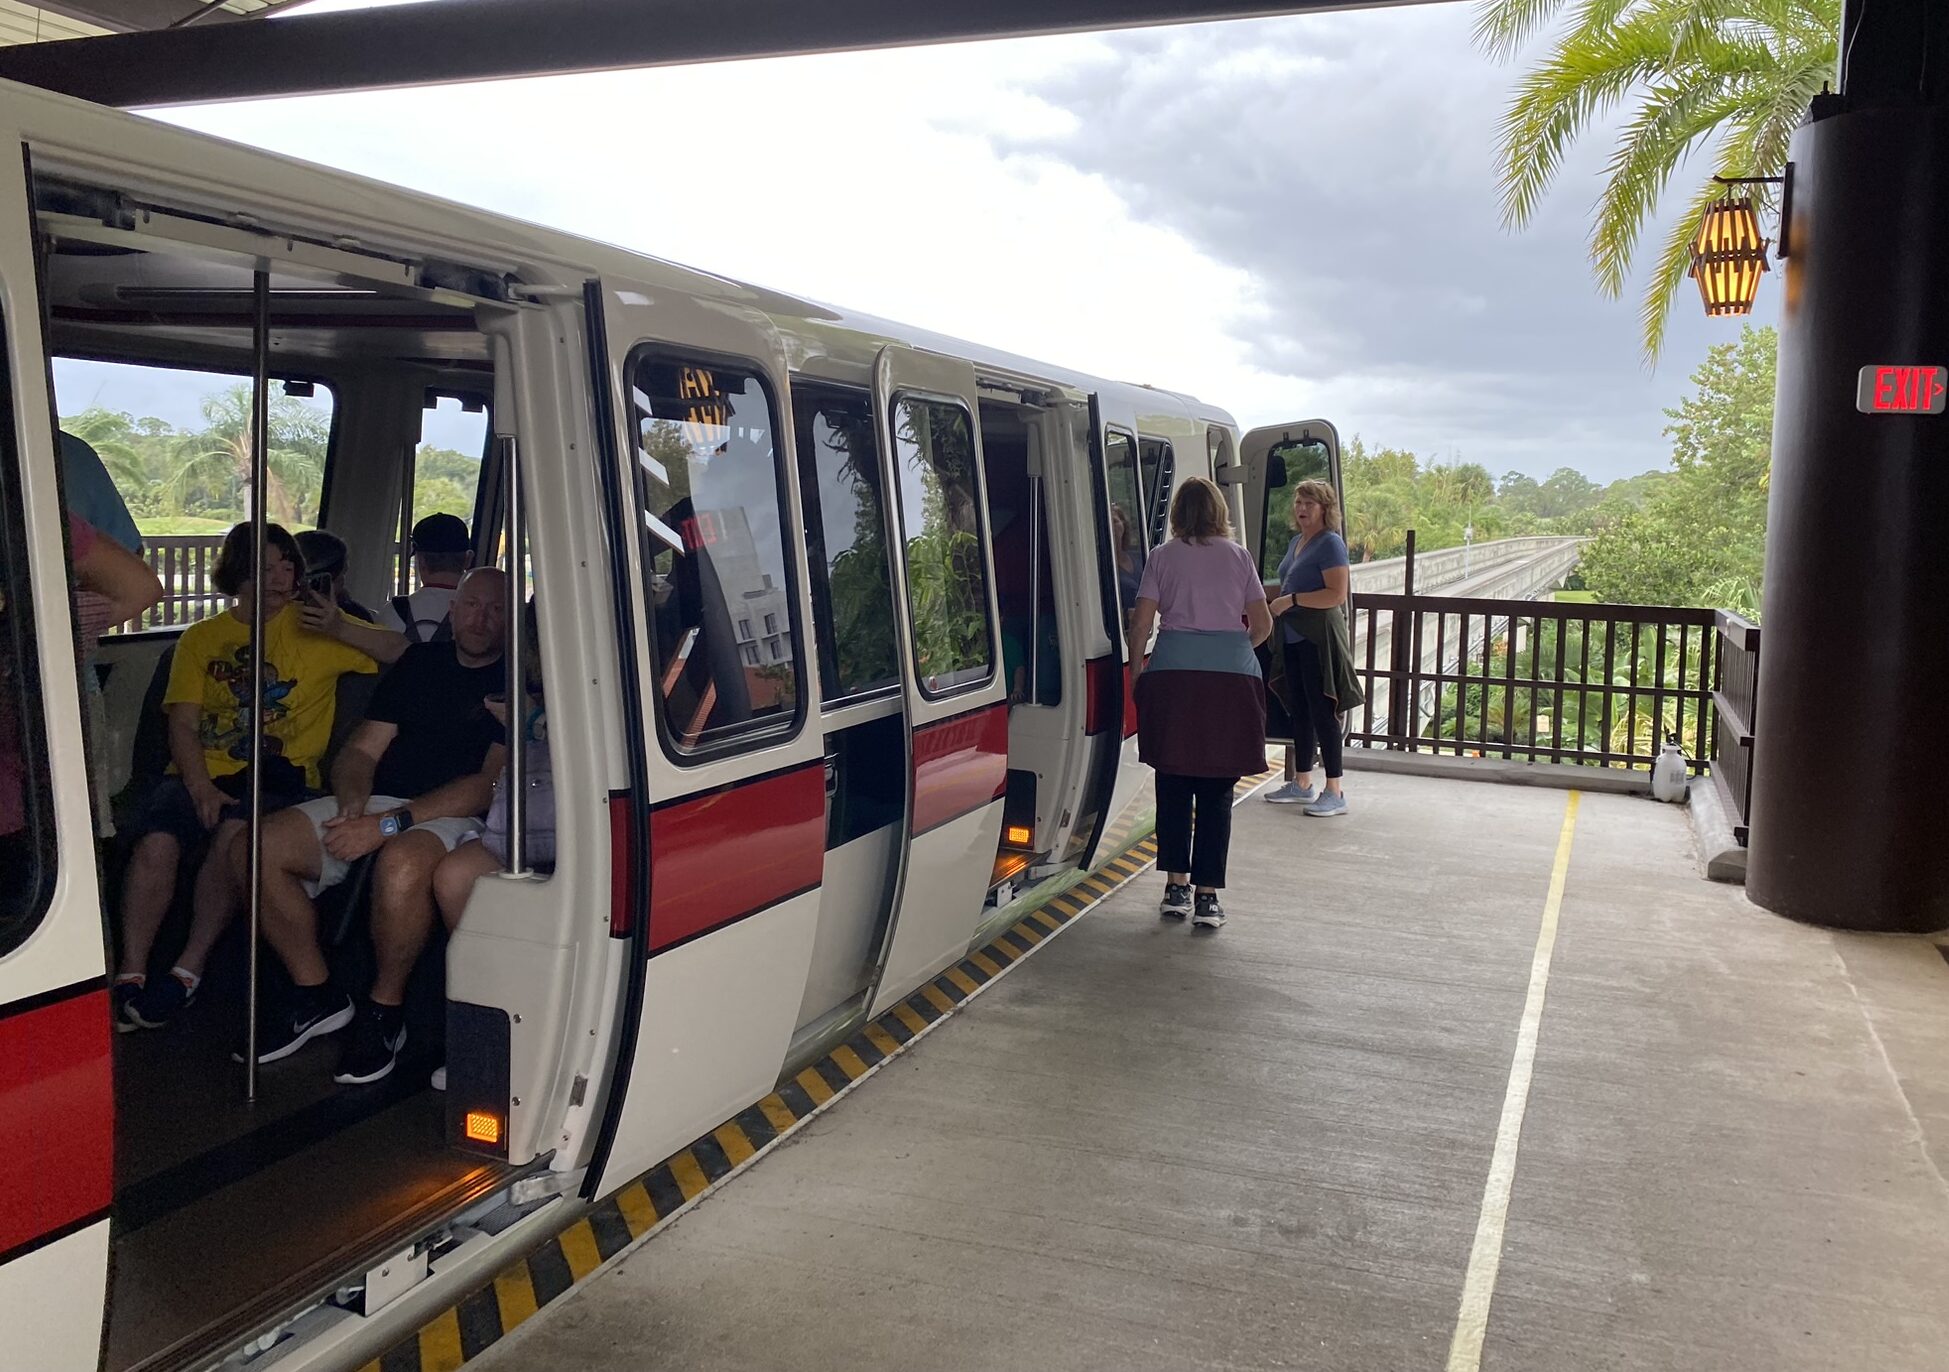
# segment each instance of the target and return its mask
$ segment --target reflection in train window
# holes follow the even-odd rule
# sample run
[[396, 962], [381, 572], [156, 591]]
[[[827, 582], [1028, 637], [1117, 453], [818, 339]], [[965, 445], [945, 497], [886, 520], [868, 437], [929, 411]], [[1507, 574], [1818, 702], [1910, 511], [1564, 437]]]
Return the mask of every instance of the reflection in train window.
[[865, 392], [853, 393], [797, 383], [792, 390], [801, 488], [806, 510], [815, 622], [823, 627], [818, 644], [823, 698], [830, 702], [897, 686], [899, 674], [877, 444], [869, 399]]
[[993, 672], [993, 647], [989, 621], [982, 521], [972, 425], [967, 411], [957, 403], [904, 396], [894, 402], [892, 425], [916, 666], [922, 691], [931, 696], [987, 680]]
[[1147, 541], [1147, 522], [1143, 516], [1137, 464], [1137, 452], [1134, 437], [1113, 428], [1106, 433], [1105, 450], [1115, 571], [1119, 602], [1127, 629], [1145, 566]]
[[791, 728], [798, 714], [802, 675], [785, 541], [784, 501], [772, 401], [764, 385], [750, 371], [638, 350], [629, 369], [650, 600], [654, 680], [666, 742], [679, 754], [707, 752], [736, 739], [771, 738]]
[[[30, 595], [26, 533], [21, 502], [11, 387], [0, 374], [0, 958], [16, 949], [38, 925], [47, 907], [54, 869], [54, 837]], [[0, 329], [0, 358], [5, 358], [4, 331]]]

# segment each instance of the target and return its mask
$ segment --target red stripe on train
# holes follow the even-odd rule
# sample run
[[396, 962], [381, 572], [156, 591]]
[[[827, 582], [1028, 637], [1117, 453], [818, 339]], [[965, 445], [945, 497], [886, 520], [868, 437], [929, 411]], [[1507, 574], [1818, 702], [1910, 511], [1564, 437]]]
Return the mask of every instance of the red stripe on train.
[[823, 766], [815, 764], [654, 809], [650, 817], [651, 885], [649, 945], [653, 954], [820, 884], [823, 865], [825, 821]]
[[997, 705], [924, 726], [915, 731], [913, 742], [914, 776], [914, 799], [911, 830], [915, 836], [989, 804], [1005, 794], [1007, 788], [1008, 706]]
[[113, 1194], [114, 1116], [111, 1024], [107, 990], [99, 989], [0, 1019], [0, 1159], [0, 1255], [108, 1208]]

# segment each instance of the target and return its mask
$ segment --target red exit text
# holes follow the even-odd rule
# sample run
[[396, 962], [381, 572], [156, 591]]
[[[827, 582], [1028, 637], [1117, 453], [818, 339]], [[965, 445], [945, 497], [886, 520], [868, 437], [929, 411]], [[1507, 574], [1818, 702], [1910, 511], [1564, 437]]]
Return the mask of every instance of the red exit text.
[[1875, 414], [1942, 414], [1949, 403], [1949, 369], [1940, 366], [1892, 365], [1870, 365], [1862, 368], [1859, 375], [1857, 405], [1861, 412]]

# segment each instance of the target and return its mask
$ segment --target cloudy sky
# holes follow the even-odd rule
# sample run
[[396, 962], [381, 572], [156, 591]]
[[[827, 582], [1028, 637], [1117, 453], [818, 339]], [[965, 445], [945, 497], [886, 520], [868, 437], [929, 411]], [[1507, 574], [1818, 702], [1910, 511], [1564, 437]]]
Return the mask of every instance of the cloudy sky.
[[1466, 3], [1334, 15], [210, 107], [164, 112], [183, 124], [702, 267], [1097, 373], [1193, 391], [1250, 423], [1323, 416], [1369, 441], [1541, 476], [1567, 464], [1603, 481], [1665, 464], [1664, 416], [1707, 346], [1737, 333], [1681, 300], [1664, 360], [1650, 373], [1639, 360], [1635, 298], [1604, 300], [1589, 281], [1582, 241], [1607, 143], [1585, 146], [1536, 223], [1520, 234], [1500, 227], [1493, 175], [1494, 128], [1515, 76], [1473, 52]]

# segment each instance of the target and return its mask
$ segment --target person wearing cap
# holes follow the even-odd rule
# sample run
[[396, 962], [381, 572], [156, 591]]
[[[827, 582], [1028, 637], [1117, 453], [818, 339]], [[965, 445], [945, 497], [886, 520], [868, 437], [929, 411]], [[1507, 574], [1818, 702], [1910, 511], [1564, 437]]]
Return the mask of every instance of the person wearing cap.
[[406, 635], [412, 642], [425, 642], [448, 636], [448, 617], [460, 580], [472, 563], [471, 541], [464, 521], [449, 513], [432, 513], [412, 526], [411, 547], [419, 588], [409, 596], [393, 596], [375, 622]]

